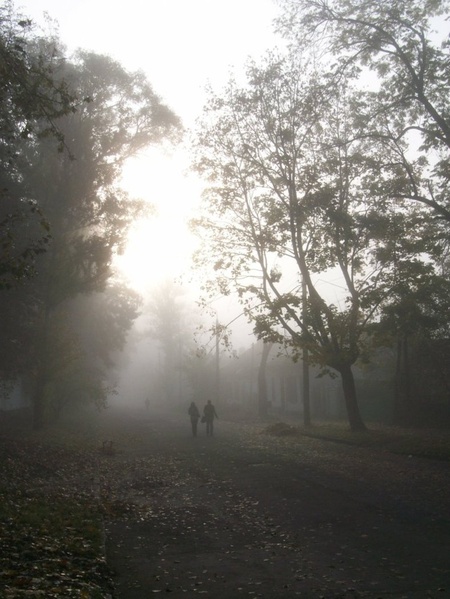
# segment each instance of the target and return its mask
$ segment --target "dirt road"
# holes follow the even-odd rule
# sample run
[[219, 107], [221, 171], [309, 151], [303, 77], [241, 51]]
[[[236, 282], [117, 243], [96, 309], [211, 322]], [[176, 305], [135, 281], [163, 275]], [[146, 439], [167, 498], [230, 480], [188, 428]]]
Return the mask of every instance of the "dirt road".
[[[448, 463], [401, 456], [313, 439], [274, 438], [262, 433], [263, 426], [239, 424], [219, 419], [214, 438], [206, 437], [202, 427], [197, 438], [191, 436], [187, 417], [142, 412], [119, 418], [111, 433], [120, 451], [106, 460], [99, 481], [103, 494], [108, 494], [111, 508], [105, 524], [107, 560], [114, 571], [118, 599], [142, 599], [160, 595], [189, 598], [201, 595], [217, 599], [252, 598], [274, 599], [296, 597], [325, 598], [403, 598], [450, 597], [450, 468]], [[121, 435], [128, 440], [126, 446], [121, 446]]]

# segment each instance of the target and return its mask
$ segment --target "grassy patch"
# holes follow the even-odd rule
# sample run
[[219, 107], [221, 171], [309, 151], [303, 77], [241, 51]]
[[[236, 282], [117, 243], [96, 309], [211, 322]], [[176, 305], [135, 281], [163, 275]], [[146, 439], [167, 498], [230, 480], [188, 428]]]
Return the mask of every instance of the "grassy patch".
[[[72, 550], [80, 555], [91, 555], [100, 551], [102, 544], [102, 525], [100, 513], [92, 502], [81, 502], [67, 498], [61, 499], [38, 497], [28, 497], [7, 495], [3, 500], [0, 506], [0, 522], [14, 520], [18, 529], [32, 532], [36, 539], [47, 537], [50, 533], [57, 543], [66, 545], [67, 550]], [[83, 543], [79, 542], [82, 535]]]
[[32, 433], [9, 438], [0, 437], [0, 546], [0, 596], [4, 599], [25, 597], [99, 599], [112, 594], [111, 577], [105, 562], [101, 505], [92, 485], [96, 471], [95, 454], [91, 448], [91, 444], [82, 439], [77, 442], [74, 436], [65, 433], [48, 438]]
[[273, 436], [294, 438], [309, 437], [339, 443], [344, 443], [352, 446], [373, 448], [393, 453], [450, 461], [450, 432], [431, 430], [418, 430], [378, 425], [372, 425], [366, 432], [351, 432], [346, 423], [326, 423], [316, 424], [306, 428], [300, 425], [290, 424], [280, 421], [268, 425], [262, 432]]
[[299, 427], [297, 432], [301, 435], [363, 447], [370, 447], [377, 448], [394, 453], [450, 461], [450, 433], [445, 433], [441, 431], [427, 430], [428, 431], [407, 429], [377, 425], [373, 425], [367, 432], [351, 432], [346, 425], [339, 423], [329, 423], [308, 428]]
[[101, 515], [95, 505], [90, 502], [77, 501], [69, 498], [29, 497], [23, 494], [8, 493], [1, 495], [0, 524], [0, 593], [2, 597], [24, 597], [30, 595], [49, 598], [59, 597], [95, 599], [105, 597], [105, 588], [109, 587], [109, 576], [103, 555]]

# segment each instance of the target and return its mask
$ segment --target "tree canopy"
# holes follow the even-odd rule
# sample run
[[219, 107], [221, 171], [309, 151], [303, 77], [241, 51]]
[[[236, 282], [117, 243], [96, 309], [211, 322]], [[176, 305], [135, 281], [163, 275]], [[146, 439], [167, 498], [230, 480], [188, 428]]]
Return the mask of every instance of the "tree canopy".
[[[450, 5], [448, 1], [434, 0], [406, 2], [402, 0], [386, 3], [369, 0], [279, 0], [283, 12], [278, 21], [278, 29], [300, 49], [308, 48], [328, 57], [330, 71], [336, 81], [344, 75], [360, 82], [366, 88], [362, 127], [362, 134], [384, 145], [396, 156], [396, 162], [390, 168], [392, 196], [423, 203], [437, 220], [450, 221], [448, 179], [448, 166], [450, 143], [450, 118], [447, 99], [448, 84], [449, 30], [445, 17], [449, 11]], [[385, 174], [389, 173], [389, 165], [385, 166]]]
[[52, 135], [62, 149], [64, 141], [56, 123], [59, 118], [76, 110], [77, 101], [74, 92], [59, 75], [64, 62], [64, 56], [56, 50], [49, 54], [46, 49], [38, 44], [34, 35], [32, 21], [16, 13], [12, 1], [7, 1], [0, 8], [0, 69], [2, 80], [0, 95], [0, 233], [1, 237], [0, 256], [0, 289], [9, 288], [21, 279], [33, 273], [34, 258], [46, 250], [49, 239], [49, 224], [34, 196], [25, 187], [19, 162], [20, 148], [26, 145], [31, 146], [40, 137]]
[[[8, 359], [2, 362], [2, 378], [11, 379], [31, 373], [30, 387], [36, 427], [42, 425], [51, 395], [61, 374], [67, 375], [65, 384], [59, 379], [58, 388], [63, 389], [76, 370], [67, 366], [77, 364], [78, 376], [82, 379], [79, 368], [85, 369], [86, 380], [92, 380], [92, 398], [103, 385], [104, 373], [101, 368], [92, 368], [94, 361], [81, 358], [94, 350], [81, 339], [82, 326], [73, 327], [74, 301], [82, 294], [100, 293], [109, 288], [104, 300], [106, 305], [111, 294], [112, 263], [114, 255], [122, 251], [130, 224], [144, 209], [143, 203], [128, 196], [118, 183], [125, 161], [147, 145], [178, 140], [181, 130], [180, 120], [159, 98], [143, 74], [129, 72], [111, 58], [81, 51], [69, 59], [58, 39], [32, 36], [30, 29], [30, 38], [16, 43], [19, 57], [27, 68], [17, 70], [12, 60], [3, 64], [14, 84], [18, 75], [24, 80], [16, 88], [12, 84], [9, 100], [1, 106], [7, 112], [2, 128], [3, 156], [10, 154], [14, 159], [3, 159], [1, 171], [7, 195], [15, 210], [2, 202], [3, 224], [8, 233], [1, 265], [5, 290], [0, 297], [5, 317], [1, 333], [5, 335], [2, 351], [8, 354]], [[0, 36], [3, 47], [8, 47], [8, 37], [11, 27], [16, 33], [31, 26], [28, 20], [20, 22], [11, 10], [4, 18]], [[111, 336], [104, 349], [95, 348], [98, 359], [120, 347], [119, 336]], [[124, 335], [136, 311], [132, 309], [129, 317], [117, 320], [117, 325]], [[19, 86], [34, 91], [25, 97], [19, 94]], [[30, 236], [19, 235], [16, 221]], [[36, 106], [27, 105], [34, 96], [39, 99]], [[35, 63], [40, 66], [40, 79], [34, 68]], [[63, 362], [54, 369], [55, 357]], [[31, 213], [24, 211], [23, 206], [30, 206]], [[18, 243], [26, 238], [23, 248]]]
[[[300, 2], [286, 0], [279, 28], [294, 42], [287, 56], [270, 56], [260, 65], [250, 64], [245, 85], [239, 86], [232, 81], [224, 91], [212, 93], [196, 138], [196, 168], [208, 178], [204, 218], [195, 223], [205, 239], [205, 252], [197, 259], [214, 267], [216, 274], [210, 278], [211, 287], [226, 293], [236, 290], [258, 335], [266, 340], [288, 343], [296, 356], [301, 348], [308, 348], [310, 360], [337, 371], [341, 376], [350, 425], [354, 431], [365, 428], [359, 413], [351, 366], [369, 355], [368, 337], [387, 309], [431, 286], [442, 299], [447, 283], [439, 274], [447, 238], [447, 179], [441, 175], [447, 148], [445, 138], [445, 96], [449, 89], [442, 90], [442, 77], [447, 61], [446, 47], [431, 50], [429, 19], [439, 11], [424, 13], [417, 3], [396, 2], [392, 7], [373, 2]], [[430, 55], [430, 61], [420, 72], [424, 82], [413, 89], [414, 73]], [[370, 86], [363, 85], [362, 74], [372, 70], [377, 76]], [[335, 282], [340, 292], [332, 294], [321, 280]], [[302, 280], [307, 287], [308, 301], [303, 305], [300, 289]], [[329, 51], [329, 59], [319, 60], [320, 52]]]

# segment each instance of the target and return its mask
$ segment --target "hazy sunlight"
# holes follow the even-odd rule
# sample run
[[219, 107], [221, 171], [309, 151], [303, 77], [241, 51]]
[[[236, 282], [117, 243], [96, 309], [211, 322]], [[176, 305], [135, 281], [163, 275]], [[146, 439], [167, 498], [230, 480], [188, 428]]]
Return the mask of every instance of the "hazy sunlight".
[[129, 240], [125, 253], [117, 258], [118, 267], [133, 288], [142, 293], [156, 284], [168, 278], [178, 278], [189, 271], [192, 252], [195, 246], [195, 240], [188, 230], [188, 221], [192, 216], [200, 196], [200, 182], [193, 176], [186, 173], [186, 161], [181, 151], [172, 154], [164, 153], [158, 149], [148, 151], [139, 158], [130, 161], [124, 171], [122, 184], [132, 197], [140, 198], [155, 206], [156, 214], [139, 220], [132, 228], [129, 235]]

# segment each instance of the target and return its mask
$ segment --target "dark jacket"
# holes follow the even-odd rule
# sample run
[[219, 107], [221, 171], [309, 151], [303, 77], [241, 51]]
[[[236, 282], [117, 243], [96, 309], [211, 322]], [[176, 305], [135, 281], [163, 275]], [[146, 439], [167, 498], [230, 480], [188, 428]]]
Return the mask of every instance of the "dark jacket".
[[212, 421], [213, 419], [218, 417], [214, 406], [210, 403], [208, 403], [204, 408], [203, 413], [206, 419], [207, 420]]
[[189, 408], [188, 413], [192, 421], [193, 420], [198, 420], [200, 417], [200, 413], [195, 403], [192, 403]]

